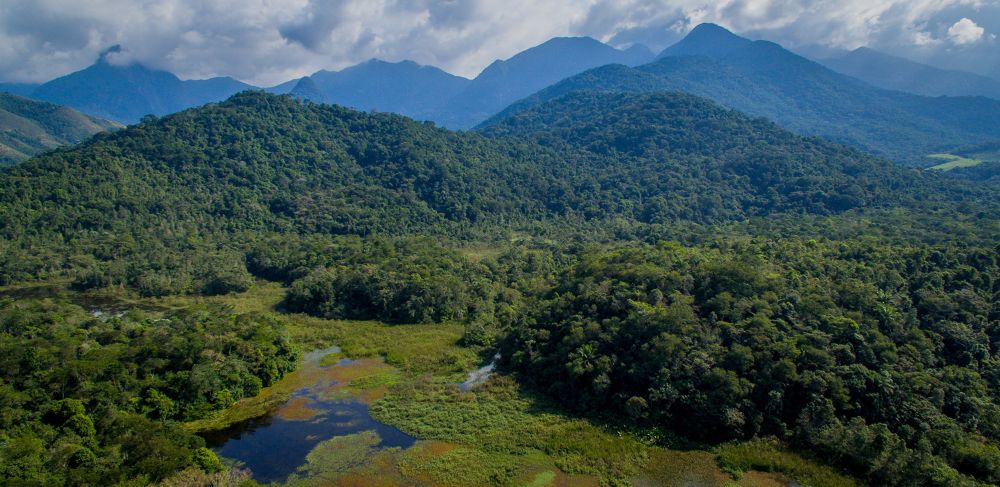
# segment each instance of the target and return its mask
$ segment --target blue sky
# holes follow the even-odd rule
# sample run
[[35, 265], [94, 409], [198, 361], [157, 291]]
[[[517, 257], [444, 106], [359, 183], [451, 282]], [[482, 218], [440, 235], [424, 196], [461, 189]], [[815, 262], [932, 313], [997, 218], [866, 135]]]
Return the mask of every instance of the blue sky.
[[586, 35], [623, 47], [638, 41], [658, 50], [675, 41], [700, 22], [716, 22], [745, 36], [773, 40], [790, 48], [819, 56], [864, 46], [942, 66], [979, 72], [1000, 78], [1000, 0], [720, 0], [292, 0], [3, 0], [0, 4], [0, 81], [40, 82], [90, 65], [102, 50], [119, 43], [123, 49], [116, 62], [137, 61], [193, 79], [226, 74], [257, 85], [269, 85], [324, 69], [337, 69], [375, 57], [391, 61], [410, 59], [471, 78], [494, 59], [503, 59], [555, 36]]

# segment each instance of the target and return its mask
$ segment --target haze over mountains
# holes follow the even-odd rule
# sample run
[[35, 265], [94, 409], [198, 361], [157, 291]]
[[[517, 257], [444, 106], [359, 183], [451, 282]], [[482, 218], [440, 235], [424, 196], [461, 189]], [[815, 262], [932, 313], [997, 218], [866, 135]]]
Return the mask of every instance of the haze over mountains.
[[1000, 81], [995, 79], [967, 72], [941, 69], [883, 53], [867, 48], [859, 48], [841, 57], [820, 60], [821, 63], [834, 70], [862, 80], [877, 87], [929, 96], [983, 96], [1000, 100]]

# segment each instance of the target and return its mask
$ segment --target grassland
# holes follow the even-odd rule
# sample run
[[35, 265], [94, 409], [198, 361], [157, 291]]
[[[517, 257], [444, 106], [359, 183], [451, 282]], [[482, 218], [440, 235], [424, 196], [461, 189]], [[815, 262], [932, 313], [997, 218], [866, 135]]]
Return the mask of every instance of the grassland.
[[948, 171], [956, 168], [971, 167], [981, 164], [984, 160], [969, 158], [951, 154], [932, 154], [927, 157], [934, 159], [946, 161], [942, 163], [928, 168], [928, 169], [933, 170]]

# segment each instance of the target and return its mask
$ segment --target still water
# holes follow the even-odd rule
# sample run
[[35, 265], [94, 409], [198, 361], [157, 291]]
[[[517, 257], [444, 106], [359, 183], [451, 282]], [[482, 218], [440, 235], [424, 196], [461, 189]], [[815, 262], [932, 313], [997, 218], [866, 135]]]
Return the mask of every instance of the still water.
[[251, 471], [255, 480], [262, 483], [283, 481], [305, 463], [307, 455], [320, 443], [335, 437], [370, 431], [376, 432], [380, 438], [379, 448], [408, 448], [416, 440], [394, 427], [378, 422], [370, 416], [367, 405], [359, 399], [337, 395], [335, 399], [330, 398], [329, 391], [338, 384], [322, 371], [332, 372], [331, 367], [355, 367], [358, 362], [344, 359], [332, 365], [324, 366], [320, 364], [321, 357], [338, 351], [335, 347], [306, 354], [299, 377], [307, 377], [309, 382], [294, 390], [288, 401], [266, 416], [241, 423], [231, 428], [203, 435], [208, 443], [221, 457], [236, 460]]

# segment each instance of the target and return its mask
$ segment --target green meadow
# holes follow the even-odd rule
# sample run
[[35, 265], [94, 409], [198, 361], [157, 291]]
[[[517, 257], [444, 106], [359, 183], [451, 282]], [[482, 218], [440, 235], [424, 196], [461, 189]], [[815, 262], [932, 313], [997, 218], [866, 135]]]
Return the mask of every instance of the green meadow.
[[948, 171], [956, 168], [973, 167], [985, 162], [982, 160], [969, 158], [951, 154], [932, 154], [927, 157], [937, 160], [946, 161], [930, 167], [927, 169], [933, 170]]

